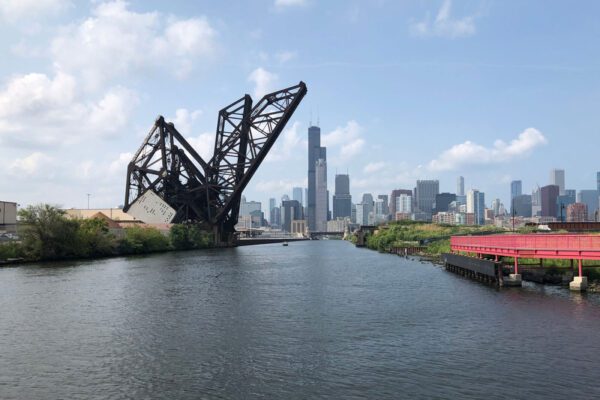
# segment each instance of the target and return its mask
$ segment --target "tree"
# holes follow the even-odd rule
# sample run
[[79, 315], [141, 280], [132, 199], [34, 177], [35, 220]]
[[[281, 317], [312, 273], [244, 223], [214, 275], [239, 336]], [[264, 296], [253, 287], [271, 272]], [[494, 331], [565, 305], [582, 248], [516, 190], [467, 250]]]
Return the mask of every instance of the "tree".
[[29, 206], [19, 211], [19, 215], [20, 219], [25, 226], [21, 234], [24, 252], [27, 258], [35, 260], [48, 259], [57, 259], [73, 257], [78, 255], [79, 240], [78, 231], [79, 225], [78, 221], [70, 220], [65, 217], [65, 212], [54, 206], [46, 204], [39, 204], [41, 205]]

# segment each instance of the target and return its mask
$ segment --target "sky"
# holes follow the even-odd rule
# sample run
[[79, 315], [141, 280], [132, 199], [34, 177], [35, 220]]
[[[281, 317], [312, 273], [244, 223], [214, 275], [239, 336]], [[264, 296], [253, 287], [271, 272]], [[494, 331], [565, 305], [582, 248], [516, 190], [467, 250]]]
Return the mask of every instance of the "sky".
[[262, 0], [239, 2], [194, 1], [0, 0], [0, 200], [26, 204], [49, 203], [69, 208], [86, 207], [89, 193], [91, 208], [118, 206], [124, 202], [126, 166], [159, 115], [164, 115], [207, 160], [212, 154], [218, 111], [247, 92], [257, 100], [262, 94], [305, 81], [309, 92], [245, 191], [246, 199], [261, 201], [265, 210], [269, 198], [291, 193], [294, 186], [307, 187], [307, 129], [311, 121], [321, 127], [323, 144], [327, 146], [329, 185], [332, 194], [335, 172], [350, 174], [353, 202], [359, 202], [363, 193], [388, 194], [395, 188], [413, 188], [417, 179], [439, 179], [441, 191], [455, 192], [457, 176], [465, 176], [465, 189], [476, 188], [485, 192], [488, 206], [495, 197], [508, 204], [511, 180], [522, 179], [525, 194], [536, 185], [547, 185], [551, 168], [565, 168], [567, 189], [595, 189], [600, 147], [600, 2], [467, 0], [362, 1]]

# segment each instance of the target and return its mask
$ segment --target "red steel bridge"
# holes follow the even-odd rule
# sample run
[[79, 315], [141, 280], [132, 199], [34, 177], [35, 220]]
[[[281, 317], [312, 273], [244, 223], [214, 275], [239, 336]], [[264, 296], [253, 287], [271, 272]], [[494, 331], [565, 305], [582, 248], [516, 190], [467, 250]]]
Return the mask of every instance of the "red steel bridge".
[[470, 236], [451, 236], [451, 249], [453, 253], [467, 253], [480, 258], [487, 256], [494, 256], [497, 262], [498, 257], [514, 257], [515, 274], [518, 274], [519, 259], [561, 259], [578, 260], [579, 277], [582, 277], [582, 260], [600, 260], [600, 235], [584, 234], [509, 234], [507, 235]]

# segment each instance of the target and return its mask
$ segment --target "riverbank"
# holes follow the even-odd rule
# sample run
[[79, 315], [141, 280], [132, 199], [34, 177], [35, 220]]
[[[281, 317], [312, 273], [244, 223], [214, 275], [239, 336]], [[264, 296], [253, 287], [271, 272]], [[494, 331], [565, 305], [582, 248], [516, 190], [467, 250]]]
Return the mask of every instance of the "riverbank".
[[[450, 237], [454, 235], [483, 235], [505, 233], [504, 229], [486, 226], [452, 226], [410, 221], [400, 221], [381, 226], [372, 232], [366, 234], [365, 244], [367, 248], [381, 252], [402, 255], [406, 254], [413, 255], [437, 265], [443, 265], [442, 254], [450, 252]], [[572, 280], [572, 267], [569, 260], [545, 260], [542, 268], [537, 260], [522, 259], [523, 271], [523, 280], [544, 284], [568, 286], [568, 282]], [[584, 261], [584, 275], [588, 277], [590, 292], [600, 292], [600, 265], [591, 261]], [[500, 258], [506, 269], [510, 269], [514, 263], [511, 257]]]

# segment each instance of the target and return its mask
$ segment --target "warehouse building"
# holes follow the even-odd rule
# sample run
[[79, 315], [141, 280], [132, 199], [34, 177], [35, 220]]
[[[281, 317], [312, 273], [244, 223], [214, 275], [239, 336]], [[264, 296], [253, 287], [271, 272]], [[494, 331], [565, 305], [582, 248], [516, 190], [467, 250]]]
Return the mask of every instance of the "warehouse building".
[[12, 202], [0, 201], [0, 233], [9, 232], [16, 232], [17, 214], [17, 202]]

